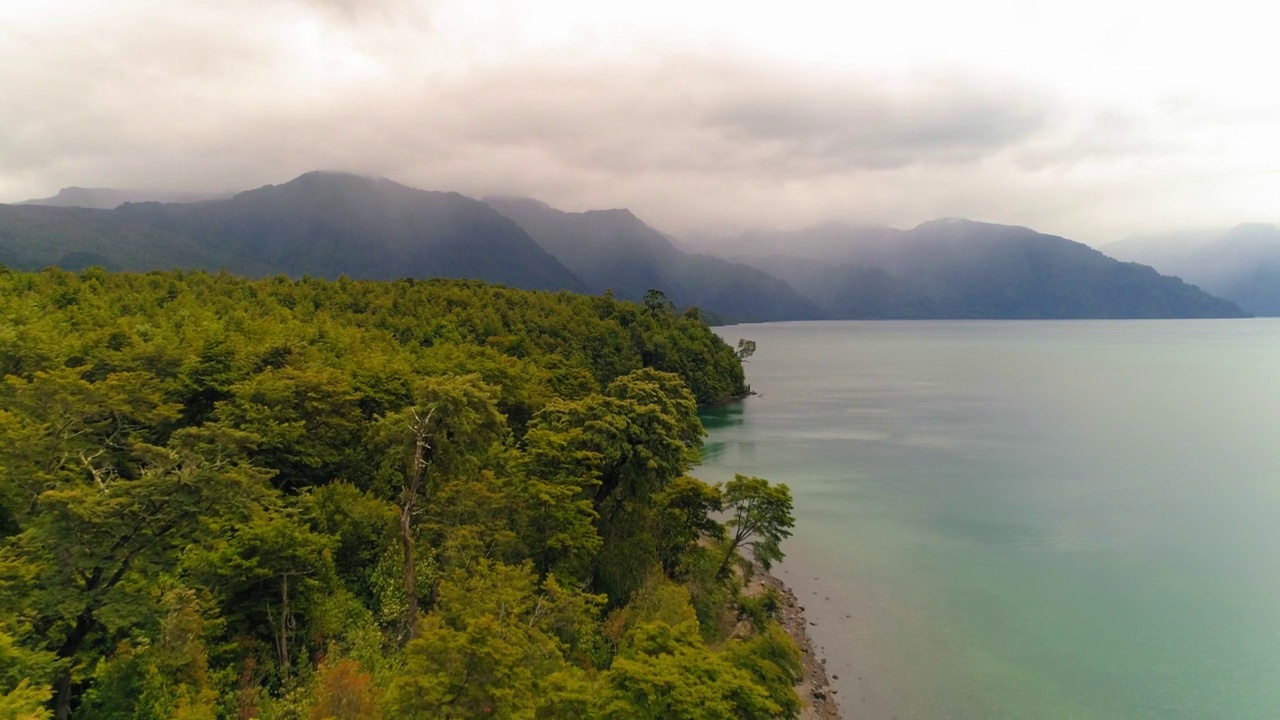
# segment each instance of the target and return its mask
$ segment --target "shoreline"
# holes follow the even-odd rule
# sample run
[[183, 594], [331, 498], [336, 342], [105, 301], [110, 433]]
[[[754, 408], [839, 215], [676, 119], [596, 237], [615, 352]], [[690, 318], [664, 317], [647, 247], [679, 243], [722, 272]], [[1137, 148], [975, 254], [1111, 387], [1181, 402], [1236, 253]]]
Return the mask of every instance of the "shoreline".
[[774, 575], [756, 566], [752, 584], [759, 588], [774, 588], [781, 594], [782, 602], [777, 618], [801, 651], [804, 674], [799, 683], [795, 686], [804, 706], [799, 716], [800, 720], [838, 720], [842, 718], [837, 697], [838, 692], [832, 685], [826, 669], [826, 660], [817, 656], [814, 642], [807, 629], [813, 624], [806, 621], [805, 611], [792, 589]]

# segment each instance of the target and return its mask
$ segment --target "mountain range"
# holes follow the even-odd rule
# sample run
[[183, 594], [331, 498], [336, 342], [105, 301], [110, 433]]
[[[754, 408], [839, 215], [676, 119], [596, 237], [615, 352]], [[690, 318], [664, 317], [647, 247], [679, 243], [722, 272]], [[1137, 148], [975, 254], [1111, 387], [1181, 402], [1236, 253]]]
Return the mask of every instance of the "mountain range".
[[1242, 224], [1229, 230], [1180, 232], [1135, 236], [1107, 245], [1104, 249], [1115, 257], [1151, 265], [1161, 272], [1180, 276], [1209, 292], [1234, 302], [1250, 313], [1269, 316], [1280, 316], [1280, 227], [1266, 224]]
[[678, 307], [694, 306], [709, 310], [725, 319], [759, 321], [822, 319], [828, 315], [786, 282], [757, 268], [708, 255], [688, 253], [676, 247], [669, 238], [642, 222], [628, 210], [620, 209], [574, 213], [563, 212], [538, 201], [520, 198], [489, 198], [485, 202], [517, 223], [580, 279], [594, 294], [609, 290], [621, 298], [640, 302], [649, 289], [659, 289]]
[[17, 203], [23, 205], [35, 205], [61, 207], [76, 207], [94, 209], [113, 209], [125, 203], [136, 202], [188, 203], [225, 198], [230, 194], [215, 194], [162, 190], [103, 188], [91, 188], [72, 186], [60, 190], [56, 195], [45, 198], [33, 199]]
[[[199, 202], [126, 202], [112, 208], [63, 207], [77, 198], [71, 188], [47, 201], [0, 206], [0, 263], [25, 270], [56, 264], [72, 270], [95, 264], [117, 271], [178, 267], [228, 271], [251, 276], [278, 274], [383, 279], [406, 277], [469, 277], [524, 288], [613, 294], [640, 301], [650, 289], [660, 290], [678, 307], [697, 306], [710, 319], [734, 322], [817, 319], [1235, 317], [1246, 315], [1239, 307], [1138, 263], [1121, 262], [1081, 244], [1024, 228], [954, 220], [933, 221], [909, 230], [829, 224], [791, 233], [757, 233], [678, 244], [624, 209], [568, 213], [526, 198], [490, 198], [483, 202], [454, 193], [421, 191], [386, 179], [313, 171], [286, 183]], [[97, 189], [87, 200], [109, 203], [110, 193]]]
[[784, 250], [787, 255], [741, 256], [741, 260], [784, 278], [835, 318], [876, 318], [1024, 319], [1234, 317], [1246, 314], [1233, 304], [1210, 295], [1176, 277], [1167, 277], [1144, 265], [1118, 261], [1086, 245], [1022, 227], [990, 224], [958, 219], [929, 221], [909, 230], [827, 224], [802, 231], [769, 235], [758, 233], [720, 240], [722, 248]]
[[193, 203], [127, 203], [111, 210], [33, 206], [0, 206], [0, 262], [20, 268], [34, 268], [53, 264], [71, 268], [95, 264], [111, 269], [140, 270], [171, 267], [227, 270], [250, 277], [277, 274], [380, 279], [440, 277], [476, 278], [523, 288], [586, 292], [584, 285], [515, 223], [482, 202], [457, 194], [417, 190], [388, 180], [344, 174], [312, 172], [281, 185], [269, 185], [224, 199]]

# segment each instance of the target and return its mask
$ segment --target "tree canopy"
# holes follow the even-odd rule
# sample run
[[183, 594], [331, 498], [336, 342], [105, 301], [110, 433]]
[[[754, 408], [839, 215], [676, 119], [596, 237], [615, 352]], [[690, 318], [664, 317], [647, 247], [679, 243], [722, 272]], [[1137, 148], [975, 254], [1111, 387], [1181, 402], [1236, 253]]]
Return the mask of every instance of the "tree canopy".
[[[743, 544], [767, 565], [789, 528], [790, 493], [754, 478], [748, 495], [689, 477], [702, 443], [698, 406], [745, 394], [739, 356], [697, 319], [602, 297], [515, 290], [464, 281], [251, 280], [199, 273], [112, 274], [94, 269], [0, 275], [0, 717], [368, 720], [382, 718], [795, 718], [795, 648], [773, 620], [748, 610], [738, 575], [717, 568]], [[768, 518], [742, 513], [744, 497], [768, 497]]]

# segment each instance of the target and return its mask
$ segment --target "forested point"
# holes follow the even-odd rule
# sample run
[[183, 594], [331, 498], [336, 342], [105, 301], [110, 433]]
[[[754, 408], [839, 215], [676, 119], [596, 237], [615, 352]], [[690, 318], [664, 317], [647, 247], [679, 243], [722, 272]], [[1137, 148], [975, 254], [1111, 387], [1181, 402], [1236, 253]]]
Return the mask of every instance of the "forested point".
[[641, 306], [604, 297], [514, 290], [466, 281], [251, 280], [199, 273], [112, 274], [94, 269], [0, 275], [0, 717], [113, 719], [668, 718], [699, 720], [797, 717], [800, 661], [796, 646], [774, 619], [777, 595], [749, 595], [750, 566], [740, 550], [768, 568], [793, 524], [788, 488], [741, 476], [719, 488], [688, 476], [704, 437], [696, 407], [746, 394], [739, 356], [690, 312], [680, 316], [660, 301]]

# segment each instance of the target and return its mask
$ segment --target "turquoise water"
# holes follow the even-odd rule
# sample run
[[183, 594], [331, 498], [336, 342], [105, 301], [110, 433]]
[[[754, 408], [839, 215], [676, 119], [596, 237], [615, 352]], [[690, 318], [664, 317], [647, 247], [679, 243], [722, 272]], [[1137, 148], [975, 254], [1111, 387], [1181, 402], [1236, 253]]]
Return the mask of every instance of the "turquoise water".
[[1280, 319], [1234, 321], [776, 323], [722, 328], [725, 338], [757, 340], [759, 350], [746, 367], [757, 398], [703, 413], [709, 435], [699, 476], [717, 482], [743, 471], [792, 486], [798, 523], [781, 575], [807, 604], [847, 716], [918, 718], [1280, 718]]

